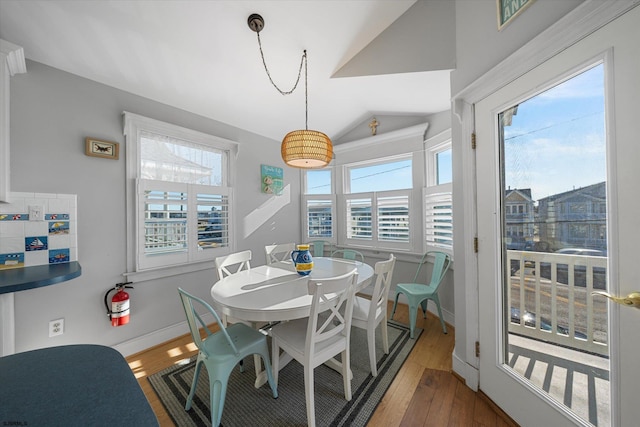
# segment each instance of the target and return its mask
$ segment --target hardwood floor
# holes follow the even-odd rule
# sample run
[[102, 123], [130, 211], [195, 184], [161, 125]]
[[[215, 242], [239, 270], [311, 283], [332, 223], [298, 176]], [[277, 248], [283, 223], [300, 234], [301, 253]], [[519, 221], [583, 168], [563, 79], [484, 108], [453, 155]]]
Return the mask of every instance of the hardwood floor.
[[[475, 393], [451, 373], [451, 356], [454, 346], [455, 329], [448, 325], [449, 334], [443, 334], [437, 317], [429, 313], [425, 321], [419, 314], [416, 326], [425, 329], [416, 345], [373, 414], [368, 426], [373, 427], [414, 426], [463, 426], [518, 426], [481, 393]], [[182, 360], [197, 354], [197, 348], [193, 345], [190, 335], [185, 335], [126, 358], [130, 366], [136, 376], [162, 427], [174, 425], [148, 381], [146, 377]], [[408, 308], [400, 304], [396, 313], [395, 320], [408, 324]]]

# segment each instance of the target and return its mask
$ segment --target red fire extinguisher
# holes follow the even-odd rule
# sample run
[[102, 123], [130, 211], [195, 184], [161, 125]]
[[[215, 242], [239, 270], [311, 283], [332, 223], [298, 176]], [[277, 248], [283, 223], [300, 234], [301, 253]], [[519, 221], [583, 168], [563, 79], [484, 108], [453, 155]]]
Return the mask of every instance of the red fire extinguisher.
[[[130, 307], [129, 294], [124, 289], [126, 288], [133, 289], [133, 286], [126, 286], [133, 282], [117, 283], [114, 288], [108, 290], [104, 297], [104, 302], [107, 310], [107, 314], [111, 321], [112, 326], [116, 327], [124, 325], [128, 323], [130, 319]], [[111, 300], [111, 305], [108, 304], [108, 297], [110, 292], [115, 290], [116, 291]]]

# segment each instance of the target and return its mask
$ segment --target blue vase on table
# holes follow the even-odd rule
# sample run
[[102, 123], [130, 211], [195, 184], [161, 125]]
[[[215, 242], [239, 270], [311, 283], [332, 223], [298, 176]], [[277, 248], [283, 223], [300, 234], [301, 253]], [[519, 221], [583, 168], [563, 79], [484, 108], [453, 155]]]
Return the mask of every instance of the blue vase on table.
[[306, 276], [310, 274], [313, 268], [313, 260], [311, 255], [309, 251], [309, 244], [302, 244], [297, 246], [297, 250], [292, 251], [291, 257], [297, 272], [301, 275]]

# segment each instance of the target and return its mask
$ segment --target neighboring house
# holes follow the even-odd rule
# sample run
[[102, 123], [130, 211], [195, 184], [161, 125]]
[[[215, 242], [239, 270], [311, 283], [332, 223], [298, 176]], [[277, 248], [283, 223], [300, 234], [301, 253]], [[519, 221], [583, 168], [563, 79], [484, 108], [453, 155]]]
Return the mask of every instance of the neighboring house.
[[548, 242], [552, 249], [559, 249], [565, 247], [572, 247], [601, 250], [605, 253], [607, 249], [606, 222], [606, 202], [607, 204], [605, 181], [585, 187], [557, 194], [543, 198], [538, 201], [538, 216], [537, 221], [539, 229], [539, 240]]
[[506, 225], [505, 236], [507, 239], [507, 248], [515, 250], [524, 250], [527, 242], [531, 242], [534, 236], [534, 219], [535, 215], [534, 202], [531, 196], [531, 189], [507, 189], [505, 192], [505, 209]]

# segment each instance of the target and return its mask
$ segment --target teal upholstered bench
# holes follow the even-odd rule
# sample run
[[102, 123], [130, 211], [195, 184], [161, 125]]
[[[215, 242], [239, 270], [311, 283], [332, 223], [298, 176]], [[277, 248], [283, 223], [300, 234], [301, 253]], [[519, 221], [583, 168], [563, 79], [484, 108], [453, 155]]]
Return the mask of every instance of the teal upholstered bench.
[[0, 358], [0, 425], [58, 426], [158, 426], [157, 419], [136, 379], [123, 356], [117, 351], [109, 347], [96, 345], [68, 345], [28, 351]]

